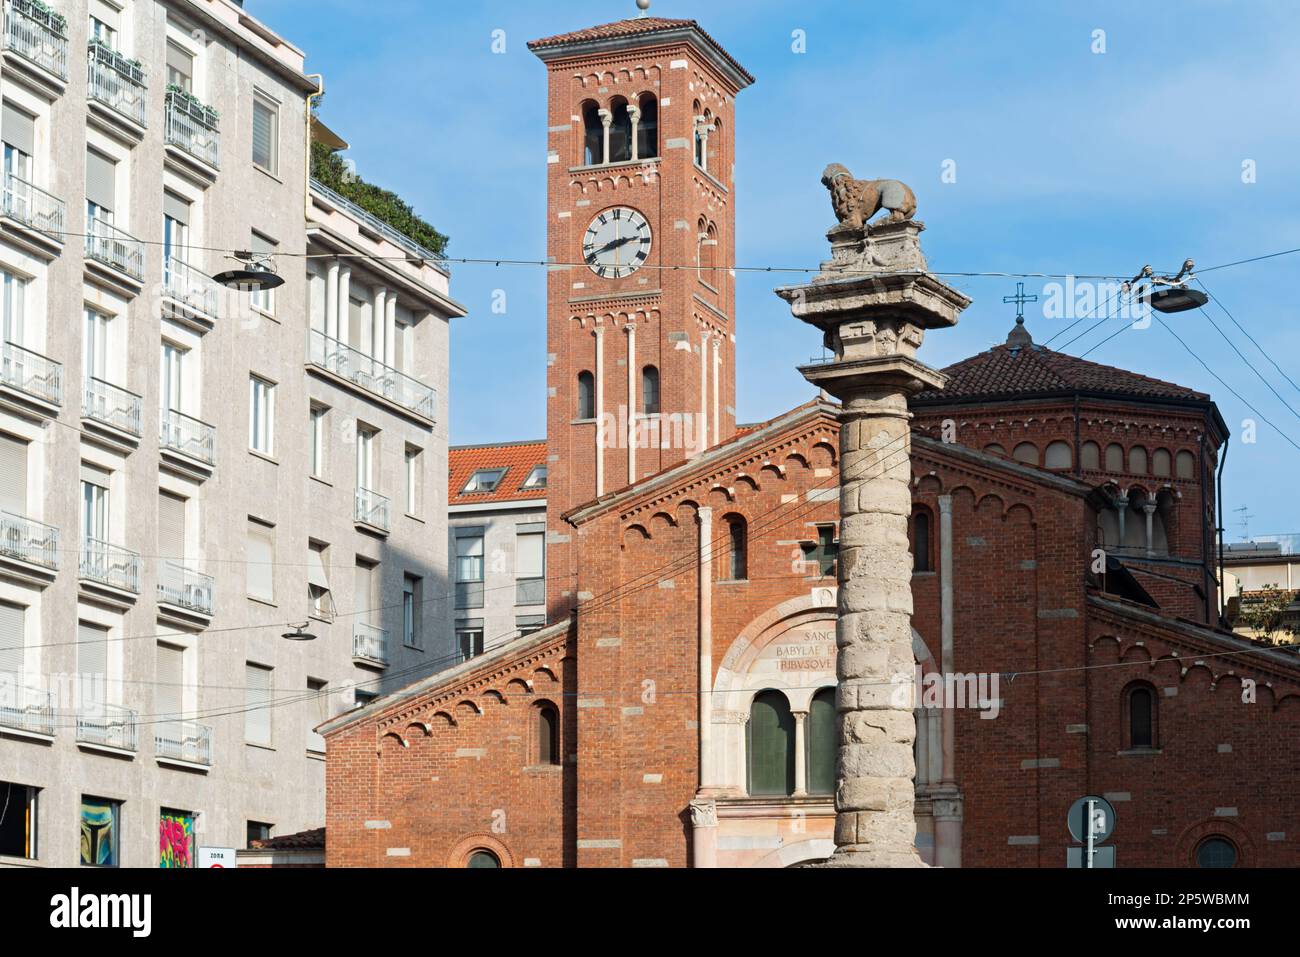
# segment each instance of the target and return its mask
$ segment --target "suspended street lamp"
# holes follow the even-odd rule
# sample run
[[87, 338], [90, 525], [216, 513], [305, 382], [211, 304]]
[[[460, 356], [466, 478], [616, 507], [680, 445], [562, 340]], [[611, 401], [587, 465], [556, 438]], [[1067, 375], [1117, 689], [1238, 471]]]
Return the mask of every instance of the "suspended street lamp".
[[1156, 276], [1151, 265], [1146, 265], [1140, 273], [1121, 287], [1125, 293], [1134, 293], [1142, 302], [1163, 313], [1178, 313], [1203, 306], [1209, 301], [1206, 292], [1188, 287], [1188, 282], [1194, 278], [1194, 261], [1188, 258], [1174, 277]]
[[270, 256], [246, 251], [235, 252], [232, 257], [248, 265], [244, 268], [224, 271], [213, 277], [217, 283], [246, 292], [274, 289], [284, 284], [284, 280], [276, 274]]
[[290, 627], [294, 630], [282, 634], [282, 639], [293, 641], [311, 641], [316, 639], [316, 636], [306, 630], [308, 623], [304, 622]]

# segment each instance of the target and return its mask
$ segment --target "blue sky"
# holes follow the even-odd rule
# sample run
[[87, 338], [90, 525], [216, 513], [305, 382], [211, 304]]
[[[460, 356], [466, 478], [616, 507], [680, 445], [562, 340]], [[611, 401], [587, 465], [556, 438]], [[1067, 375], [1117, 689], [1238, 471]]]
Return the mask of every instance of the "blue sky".
[[[1132, 275], [1145, 263], [1173, 271], [1188, 256], [1204, 267], [1300, 246], [1300, 61], [1300, 5], [1286, 0], [1142, 2], [777, 2], [773, 0], [654, 0], [653, 15], [695, 18], [759, 79], [737, 100], [737, 264], [815, 266], [827, 253], [824, 232], [833, 220], [818, 174], [828, 161], [843, 162], [858, 176], [902, 178], [916, 190], [932, 270]], [[247, 8], [307, 51], [309, 68], [328, 78], [323, 118], [350, 141], [360, 175], [398, 191], [451, 239], [452, 256], [542, 259], [545, 254], [546, 71], [525, 47], [527, 40], [635, 15], [633, 0], [519, 0], [455, 4], [389, 0], [247, 0]], [[1165, 318], [1192, 349], [1257, 411], [1235, 398], [1157, 323], [1120, 334], [1087, 357], [1210, 392], [1233, 431], [1224, 506], [1249, 506], [1251, 534], [1300, 531], [1300, 451], [1264, 422], [1267, 418], [1300, 446], [1300, 392], [1211, 304], [1207, 311], [1281, 396], [1277, 399], [1198, 311]], [[452, 292], [471, 312], [452, 326], [451, 431], [453, 444], [541, 437], [544, 433], [545, 280], [541, 268], [462, 265], [454, 269]], [[794, 276], [743, 273], [738, 280], [739, 417], [745, 422], [771, 417], [812, 395], [793, 366], [819, 352], [818, 334], [794, 320], [771, 290]], [[1300, 384], [1300, 255], [1204, 273], [1205, 284], [1289, 377]], [[937, 367], [1003, 341], [1015, 315], [1001, 297], [1015, 291], [1014, 278], [950, 279], [975, 300], [956, 329], [929, 336], [923, 356]], [[1043, 316], [1041, 301], [1025, 310], [1029, 327], [1041, 343], [1067, 323]], [[1117, 318], [1064, 348], [1077, 356], [1121, 327]], [[1258, 422], [1254, 444], [1237, 442], [1245, 418]], [[508, 297], [504, 316], [488, 308], [497, 289]], [[1097, 320], [1088, 319], [1052, 343], [1058, 348]], [[493, 30], [505, 31], [506, 53], [491, 52]], [[805, 31], [806, 53], [791, 50], [795, 30]], [[956, 165], [955, 183], [940, 180], [947, 160]], [[1230, 512], [1228, 538], [1240, 537], [1238, 515]], [[1105, 53], [1092, 53], [1097, 30], [1104, 31]], [[1029, 279], [1025, 291], [1042, 295], [1044, 280]], [[1256, 181], [1242, 182], [1248, 160]]]

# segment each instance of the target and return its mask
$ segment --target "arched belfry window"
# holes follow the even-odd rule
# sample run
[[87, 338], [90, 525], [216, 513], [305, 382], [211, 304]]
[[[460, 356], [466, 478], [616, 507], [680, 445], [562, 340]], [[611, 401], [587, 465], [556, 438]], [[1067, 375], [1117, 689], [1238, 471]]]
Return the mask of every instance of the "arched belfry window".
[[775, 689], [758, 693], [752, 702], [747, 730], [748, 748], [748, 791], [750, 795], [791, 795], [795, 785], [795, 737], [794, 720], [786, 696]]
[[658, 102], [656, 97], [651, 94], [644, 94], [639, 100], [640, 114], [636, 137], [637, 141], [637, 155], [639, 159], [651, 158], [659, 156], [658, 129]]
[[1157, 746], [1156, 727], [1157, 709], [1155, 689], [1146, 683], [1135, 683], [1126, 690], [1125, 706], [1128, 729], [1128, 740], [1126, 744], [1129, 749], [1152, 749]]
[[1236, 846], [1226, 838], [1219, 835], [1213, 835], [1201, 841], [1197, 846], [1195, 854], [1196, 866], [1200, 868], [1232, 868], [1236, 866], [1238, 857]]
[[592, 101], [583, 105], [582, 111], [584, 135], [583, 146], [583, 165], [598, 165], [604, 163], [604, 133], [598, 105]]
[[913, 513], [912, 526], [912, 547], [914, 563], [914, 572], [929, 572], [934, 570], [931, 551], [931, 517], [929, 511], [924, 508], [919, 508]]
[[658, 368], [652, 365], [648, 365], [642, 369], [642, 411], [647, 415], [660, 413], [660, 378]]
[[561, 765], [558, 709], [548, 701], [537, 705], [536, 737], [537, 741], [537, 765]]
[[611, 104], [612, 121], [610, 131], [610, 141], [608, 162], [615, 163], [630, 161], [632, 155], [632, 123], [627, 101], [618, 97]]
[[835, 688], [823, 688], [812, 697], [807, 722], [807, 789], [810, 794], [833, 794], [835, 789], [837, 750]]
[[730, 580], [741, 581], [748, 578], [747, 558], [747, 523], [743, 517], [736, 515], [727, 518], [728, 544], [728, 552], [727, 575]]
[[595, 419], [595, 402], [594, 375], [589, 371], [582, 371], [578, 373], [577, 414], [578, 419]]

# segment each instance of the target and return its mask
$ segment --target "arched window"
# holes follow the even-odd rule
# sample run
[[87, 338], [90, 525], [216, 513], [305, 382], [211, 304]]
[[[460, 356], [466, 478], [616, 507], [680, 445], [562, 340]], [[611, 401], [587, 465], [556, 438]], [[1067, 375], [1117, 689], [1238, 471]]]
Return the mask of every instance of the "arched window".
[[588, 371], [583, 371], [578, 373], [577, 418], [582, 419], [595, 419], [595, 408], [594, 375]]
[[836, 763], [838, 748], [836, 724], [835, 688], [823, 688], [813, 696], [808, 714], [806, 731], [807, 745], [807, 764], [806, 769], [807, 789], [810, 794], [834, 794], [836, 780]]
[[639, 104], [641, 112], [637, 133], [637, 156], [642, 159], [659, 156], [658, 137], [658, 107], [657, 98], [651, 94], [644, 94], [640, 99]]
[[912, 518], [911, 541], [914, 563], [913, 570], [917, 572], [928, 572], [933, 570], [931, 555], [931, 524], [929, 510], [919, 507], [914, 513]]
[[1197, 868], [1232, 868], [1236, 866], [1238, 856], [1236, 846], [1226, 838], [1218, 835], [1214, 835], [1203, 839], [1197, 846], [1195, 854]]
[[1081, 465], [1083, 469], [1090, 470], [1098, 470], [1100, 467], [1100, 448], [1096, 442], [1089, 441], [1084, 443], [1081, 449]]
[[795, 780], [795, 737], [793, 717], [786, 697], [780, 691], [768, 690], [758, 693], [752, 702], [747, 730], [748, 748], [748, 791], [750, 795], [789, 795], [793, 793]]
[[993, 454], [1003, 456], [1007, 455], [1004, 447], [997, 443], [990, 443], [984, 447], [984, 451]]
[[610, 130], [609, 163], [625, 162], [631, 160], [632, 134], [631, 118], [626, 100], [622, 98], [617, 98], [611, 102], [612, 121]]
[[732, 516], [727, 520], [728, 530], [728, 577], [732, 580], [739, 581], [747, 579], [747, 527], [745, 519], [740, 516]]
[[1105, 471], [1121, 473], [1124, 471], [1124, 452], [1123, 447], [1116, 443], [1112, 443], [1106, 447], [1105, 458]]
[[1159, 448], [1152, 454], [1152, 472], [1155, 476], [1164, 477], [1170, 477], [1171, 473], [1171, 455], [1168, 449]]
[[702, 218], [699, 222], [699, 232], [698, 236], [700, 273], [699, 277], [704, 283], [713, 288], [719, 287], [721, 283], [717, 268], [718, 256], [718, 244], [716, 228]]
[[643, 368], [641, 381], [642, 391], [642, 411], [646, 414], [658, 414], [660, 410], [660, 378], [658, 369], [651, 364]]
[[1193, 479], [1195, 476], [1195, 458], [1191, 452], [1185, 451], [1179, 451], [1175, 457], [1175, 473], [1177, 478], [1182, 479]]
[[1034, 465], [1038, 465], [1038, 448], [1032, 443], [1026, 441], [1015, 446], [1012, 454], [1014, 459], [1023, 463]]
[[599, 165], [605, 162], [603, 153], [604, 145], [603, 123], [599, 114], [599, 108], [597, 104], [589, 101], [582, 108], [584, 134], [583, 145], [583, 164], [588, 165]]
[[466, 868], [486, 868], [495, 869], [501, 867], [500, 861], [496, 855], [490, 851], [485, 849], [480, 848], [473, 851], [469, 856], [466, 863]]
[[1127, 716], [1128, 735], [1127, 748], [1132, 749], [1151, 749], [1156, 747], [1156, 703], [1155, 688], [1142, 682], [1130, 685], [1126, 693], [1125, 707]]
[[1156, 511], [1152, 518], [1152, 540], [1150, 544], [1151, 549], [1157, 554], [1168, 554], [1171, 550], [1171, 544], [1169, 538], [1171, 529], [1176, 531], [1173, 512], [1175, 504], [1174, 495], [1167, 489], [1163, 489], [1155, 496]]
[[543, 702], [536, 706], [536, 728], [537, 756], [536, 765], [561, 765], [558, 709], [550, 702]]
[[1141, 446], [1135, 446], [1130, 450], [1129, 461], [1130, 470], [1131, 474], [1144, 475], [1148, 473], [1148, 457], [1146, 449]]
[[1044, 454], [1044, 464], [1049, 469], [1067, 469], [1072, 467], [1072, 450], [1070, 445], [1063, 441], [1053, 441], [1047, 447]]

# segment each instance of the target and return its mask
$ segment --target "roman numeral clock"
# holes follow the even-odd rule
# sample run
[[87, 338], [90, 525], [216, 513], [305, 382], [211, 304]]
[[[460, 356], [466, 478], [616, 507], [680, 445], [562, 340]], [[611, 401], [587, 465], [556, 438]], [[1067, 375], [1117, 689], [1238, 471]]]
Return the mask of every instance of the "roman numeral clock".
[[649, 256], [652, 245], [652, 231], [649, 223], [641, 213], [629, 207], [613, 207], [598, 214], [590, 223], [584, 236], [583, 245], [584, 260], [592, 271], [603, 278], [620, 279], [630, 275], [642, 266]]

